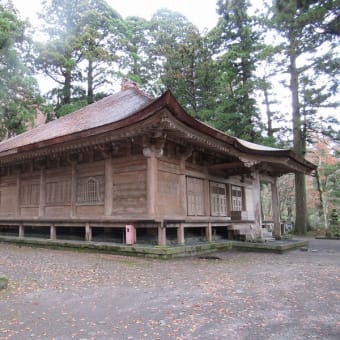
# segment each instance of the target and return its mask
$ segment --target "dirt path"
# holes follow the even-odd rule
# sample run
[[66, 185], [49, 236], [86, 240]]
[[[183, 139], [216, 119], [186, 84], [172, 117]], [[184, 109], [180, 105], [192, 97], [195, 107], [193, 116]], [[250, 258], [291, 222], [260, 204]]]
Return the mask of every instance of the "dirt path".
[[44, 249], [37, 249], [0, 244], [0, 273], [5, 273], [10, 279], [9, 289], [0, 292], [0, 339], [170, 339], [340, 339], [340, 241], [311, 240], [308, 252], [297, 250], [282, 255], [231, 251], [216, 254], [221, 260], [190, 258], [165, 261]]

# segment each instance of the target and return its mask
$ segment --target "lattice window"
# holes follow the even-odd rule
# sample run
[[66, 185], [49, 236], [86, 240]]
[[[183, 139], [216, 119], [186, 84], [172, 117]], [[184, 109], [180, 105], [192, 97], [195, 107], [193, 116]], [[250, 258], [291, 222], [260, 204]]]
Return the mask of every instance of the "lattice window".
[[188, 215], [195, 216], [200, 216], [204, 215], [204, 191], [203, 180], [201, 179], [191, 177], [187, 177], [187, 195], [188, 211]]
[[78, 182], [77, 199], [78, 203], [89, 204], [96, 204], [100, 202], [101, 202], [100, 187], [98, 179], [93, 177], [89, 177], [91, 178], [82, 179]]
[[94, 203], [98, 201], [98, 183], [94, 179], [90, 179], [85, 183], [84, 194], [84, 200], [91, 203]]
[[231, 197], [232, 207], [232, 211], [241, 211], [243, 210], [244, 200], [243, 188], [238, 186], [232, 186], [231, 189]]
[[211, 182], [210, 183], [210, 191], [211, 211], [211, 215], [214, 216], [226, 216], [227, 214], [227, 204], [226, 185], [221, 183]]

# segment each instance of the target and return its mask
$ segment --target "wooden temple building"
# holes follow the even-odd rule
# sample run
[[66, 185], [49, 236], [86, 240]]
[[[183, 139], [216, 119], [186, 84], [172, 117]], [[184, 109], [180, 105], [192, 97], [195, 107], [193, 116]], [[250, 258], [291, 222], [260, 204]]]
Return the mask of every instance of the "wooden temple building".
[[188, 236], [197, 235], [208, 242], [215, 238], [245, 240], [262, 238], [263, 223], [261, 215], [260, 190], [261, 180], [272, 185], [272, 195], [274, 236], [281, 236], [278, 197], [276, 183], [277, 177], [290, 172], [311, 173], [316, 167], [289, 150], [276, 149], [254, 144], [230, 136], [208, 126], [188, 115], [169, 90], [155, 100], [142, 93], [133, 83], [127, 83], [120, 91], [84, 108], [0, 143], [0, 234], [10, 232], [21, 238], [37, 235], [51, 239], [78, 237], [86, 241], [99, 240], [132, 244], [145, 239], [156, 245], [166, 245], [168, 241], [184, 245]]

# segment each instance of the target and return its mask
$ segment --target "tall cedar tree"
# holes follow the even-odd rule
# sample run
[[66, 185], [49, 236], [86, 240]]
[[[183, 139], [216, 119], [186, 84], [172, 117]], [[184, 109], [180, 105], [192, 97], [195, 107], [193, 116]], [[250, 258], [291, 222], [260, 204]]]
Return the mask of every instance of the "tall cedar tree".
[[152, 22], [145, 19], [133, 16], [135, 17], [127, 17], [124, 21], [124, 30], [125, 38], [123, 46], [123, 51], [124, 53], [120, 60], [120, 67], [122, 75], [125, 78], [135, 81], [144, 91], [152, 96], [156, 96], [160, 94], [159, 83], [159, 70], [160, 66], [157, 62], [158, 58], [154, 51], [152, 40]]
[[105, 0], [86, 0], [83, 13], [79, 13], [81, 18], [78, 30], [78, 35], [77, 39], [79, 44], [79, 49], [81, 52], [81, 60], [86, 61], [87, 65], [85, 72], [86, 74], [85, 79], [87, 83], [87, 104], [93, 103], [95, 99], [95, 90], [106, 83], [108, 83], [108, 78], [113, 75], [112, 66], [113, 62], [118, 62], [118, 55], [117, 51], [122, 49], [123, 29], [124, 28], [122, 19], [118, 13], [109, 6]]
[[37, 69], [49, 77], [61, 86], [61, 91], [56, 89], [58, 101], [58, 105], [67, 105], [71, 104], [72, 92], [72, 83], [80, 79], [80, 73], [77, 66], [81, 59], [77, 38], [79, 24], [81, 16], [78, 14], [83, 12], [83, 0], [77, 0], [72, 1], [64, 0], [51, 0], [43, 2], [43, 11], [39, 16], [44, 22], [42, 29], [47, 38], [45, 42], [37, 43], [37, 49], [38, 55], [36, 59], [36, 65]]
[[135, 81], [147, 92], [151, 95], [159, 95], [164, 89], [169, 88], [190, 115], [202, 120], [206, 119], [207, 113], [213, 112], [215, 107], [214, 82], [216, 71], [216, 63], [212, 60], [212, 55], [205, 36], [200, 34], [197, 28], [181, 14], [165, 9], [156, 12], [150, 21], [136, 17], [128, 17], [125, 21], [126, 40], [122, 65], [126, 77]]
[[164, 9], [156, 12], [152, 18], [151, 23], [151, 47], [148, 51], [149, 55], [156, 56], [155, 64], [159, 65], [158, 74], [160, 80], [159, 89], [169, 88], [174, 94], [189, 113], [197, 118], [202, 107], [203, 95], [204, 78], [208, 70], [204, 68], [207, 57], [204, 42], [197, 28], [179, 13]]
[[218, 56], [218, 65], [219, 73], [218, 78], [220, 90], [217, 94], [217, 98], [219, 104], [216, 110], [216, 117], [214, 117], [216, 127], [233, 135], [253, 142], [259, 140], [260, 136], [260, 121], [254, 97], [254, 88], [256, 55], [260, 48], [259, 41], [260, 37], [255, 28], [255, 23], [253, 18], [248, 13], [250, 5], [248, 0], [219, 0], [217, 3], [218, 7], [217, 11], [220, 17], [216, 28], [212, 33], [214, 40], [218, 41], [216, 52]]
[[0, 138], [11, 137], [26, 130], [27, 125], [33, 122], [39, 100], [39, 93], [38, 86], [29, 69], [25, 60], [29, 52], [30, 42], [26, 34], [27, 24], [19, 19], [13, 6], [5, 1], [0, 1], [0, 121], [1, 125], [0, 134]]
[[[290, 88], [292, 104], [293, 138], [293, 147], [295, 152], [303, 157], [306, 152], [306, 146], [308, 134], [308, 120], [304, 112], [307, 105], [312, 105], [313, 96], [311, 92], [306, 91], [305, 86], [310, 82], [303, 73], [313, 68], [316, 75], [319, 72], [318, 67], [324, 68], [323, 64], [318, 64], [316, 58], [309, 68], [305, 65], [299, 67], [298, 64], [302, 57], [315, 53], [326, 40], [330, 39], [327, 32], [329, 24], [334, 17], [335, 9], [339, 7], [339, 1], [325, 0], [327, 1], [307, 0], [276, 0], [274, 3], [274, 23], [278, 31], [285, 39], [283, 46], [282, 52], [286, 54], [288, 63], [287, 68], [290, 78]], [[302, 234], [306, 233], [308, 226], [308, 220], [306, 202], [306, 189], [305, 176], [302, 174], [295, 174], [295, 198], [296, 212], [295, 229], [297, 233]], [[315, 101], [320, 106], [322, 101], [327, 99], [328, 96], [322, 98], [318, 97]], [[335, 67], [331, 67], [332, 73]], [[332, 91], [336, 91], [335, 87]]]
[[[57, 88], [52, 92], [57, 94], [57, 115], [63, 115], [94, 101], [95, 97], [94, 91], [100, 86], [104, 84], [109, 76], [108, 70], [112, 70], [111, 64], [117, 60], [117, 51], [120, 47], [120, 37], [119, 33], [122, 27], [120, 15], [108, 5], [105, 0], [50, 0], [44, 2], [44, 7], [41, 16], [44, 21], [43, 31], [48, 37], [47, 42], [37, 43], [38, 56], [36, 60], [37, 69], [54, 80], [61, 87], [61, 91]], [[86, 90], [81, 86], [84, 81], [86, 82]], [[80, 102], [79, 98], [87, 98]], [[82, 66], [85, 61], [86, 67]]]

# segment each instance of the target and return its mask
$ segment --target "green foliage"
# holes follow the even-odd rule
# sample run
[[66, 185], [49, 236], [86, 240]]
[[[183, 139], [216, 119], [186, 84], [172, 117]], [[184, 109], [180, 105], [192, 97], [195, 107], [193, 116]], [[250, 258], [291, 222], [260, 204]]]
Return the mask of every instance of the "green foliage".
[[36, 68], [54, 80], [60, 87], [53, 90], [53, 95], [57, 95], [57, 112], [61, 106], [66, 105], [64, 112], [68, 112], [71, 107], [78, 105], [72, 102], [81, 99], [75, 95], [80, 93], [77, 89], [79, 83], [86, 83], [86, 91], [82, 92], [89, 104], [95, 100], [95, 92], [101, 86], [107, 83], [107, 79], [112, 75], [112, 63], [118, 60], [117, 52], [121, 45], [122, 35], [122, 20], [119, 14], [115, 11], [103, 0], [78, 0], [72, 1], [62, 0], [44, 1], [44, 8], [41, 16], [44, 21], [43, 32], [48, 36], [48, 41], [43, 43], [37, 43], [37, 49]]
[[33, 121], [37, 106], [40, 101], [38, 88], [36, 80], [32, 76], [31, 72], [24, 62], [24, 58], [28, 51], [26, 44], [29, 40], [25, 34], [26, 24], [17, 17], [15, 10], [12, 6], [2, 2], [0, 5], [0, 118], [1, 122], [0, 135], [0, 139], [15, 135], [24, 131], [29, 123]]
[[88, 64], [85, 70], [86, 74], [84, 79], [87, 83], [87, 102], [92, 103], [95, 99], [95, 92], [97, 88], [107, 83], [107, 79], [113, 72], [109, 71], [112, 67], [113, 63], [119, 60], [117, 52], [122, 49], [124, 34], [124, 26], [121, 18], [119, 14], [107, 4], [106, 0], [88, 0], [88, 1], [82, 14], [78, 30], [77, 40], [81, 54], [80, 62], [84, 61]]
[[120, 68], [122, 71], [122, 77], [136, 82], [145, 91], [151, 95], [157, 94], [157, 74], [158, 76], [156, 58], [151, 51], [150, 34], [151, 23], [145, 19], [137, 17], [127, 17], [124, 22], [124, 28], [123, 49], [122, 47], [123, 54], [120, 60]]
[[[286, 131], [278, 126], [282, 117], [279, 112], [272, 111], [273, 97], [272, 74], [258, 75], [258, 67], [267, 64], [273, 65], [280, 55], [286, 54], [280, 65], [272, 68], [279, 72], [287, 72], [289, 53], [293, 51], [296, 58], [307, 56], [307, 64], [297, 68], [300, 130], [303, 141], [308, 141], [310, 133], [322, 129], [334, 138], [339, 138], [335, 116], [321, 122], [316, 118], [320, 108], [333, 109], [337, 105], [331, 98], [337, 94], [338, 86], [339, 59], [334, 52], [334, 38], [337, 34], [339, 0], [274, 1], [269, 15], [262, 10], [262, 16], [251, 14], [249, 1], [219, 0], [217, 4], [219, 19], [217, 26], [208, 33], [200, 33], [196, 27], [181, 14], [164, 9], [157, 11], [150, 21], [136, 17], [123, 18], [103, 0], [44, 0], [41, 16], [44, 23], [41, 27], [46, 39], [36, 45], [35, 65], [36, 70], [45, 74], [55, 81], [56, 87], [49, 94], [49, 99], [54, 102], [55, 115], [60, 116], [80, 107], [84, 102], [90, 103], [96, 100], [100, 87], [116, 77], [122, 77], [134, 80], [151, 95], [158, 95], [167, 88], [171, 90], [184, 108], [195, 117], [225, 132], [244, 139], [272, 146], [277, 145], [277, 136]], [[0, 17], [0, 46], [28, 43], [24, 34], [25, 23], [10, 20], [12, 12], [8, 11]], [[257, 94], [258, 89], [266, 94], [267, 124], [260, 121]], [[270, 33], [274, 26], [283, 38], [280, 43], [268, 46], [264, 45], [263, 32]], [[21, 118], [18, 114], [8, 127], [12, 129], [20, 124]], [[327, 53], [322, 53], [316, 48], [327, 42]], [[33, 80], [25, 79], [26, 86], [33, 86]], [[267, 131], [267, 137], [263, 136], [264, 127]], [[22, 116], [28, 113], [20, 108]], [[318, 52], [319, 58], [313, 53]], [[269, 16], [269, 21], [263, 18]]]
[[[287, 56], [286, 63], [290, 79], [289, 85], [292, 101], [292, 110], [293, 132], [294, 151], [303, 156], [305, 155], [310, 133], [316, 131], [317, 126], [322, 127], [322, 123], [316, 124], [316, 112], [324, 105], [329, 105], [330, 93], [337, 91], [337, 79], [332, 77], [332, 72], [338, 73], [331, 60], [335, 60], [332, 55], [336, 57], [336, 51], [332, 45], [333, 36], [320, 29], [329, 23], [329, 16], [339, 5], [339, 1], [327, 0], [323, 1], [315, 0], [274, 0], [272, 23], [284, 40], [281, 52]], [[296, 201], [296, 209], [299, 213], [296, 217], [297, 232], [306, 233], [308, 223], [306, 209], [306, 194], [305, 181], [302, 174], [295, 174], [295, 193], [300, 199]], [[302, 65], [298, 62], [302, 59], [306, 62]], [[316, 57], [317, 53], [323, 57]], [[327, 72], [322, 72], [327, 69]]]
[[185, 109], [195, 117], [200, 117], [199, 113], [202, 108], [204, 99], [204, 90], [206, 86], [206, 73], [210, 70], [205, 68], [211, 56], [206, 50], [205, 41], [201, 36], [197, 28], [192, 24], [181, 14], [167, 10], [159, 10], [153, 17], [151, 21], [151, 28], [152, 48], [148, 51], [156, 58], [155, 64], [160, 66], [157, 71], [159, 75], [160, 83], [160, 90], [167, 88], [171, 90]]
[[10, 48], [15, 44], [23, 41], [24, 34], [25, 24], [17, 18], [14, 9], [7, 5], [1, 4], [0, 7], [1, 12], [0, 23], [0, 49], [2, 50]]
[[335, 164], [324, 164], [322, 168], [320, 169], [319, 170], [320, 174], [325, 181], [324, 185], [325, 191], [326, 191], [328, 195], [328, 199], [331, 205], [335, 207], [339, 207], [340, 205], [340, 162], [339, 162]]
[[327, 231], [326, 232], [326, 236], [331, 238], [333, 237], [340, 238], [340, 228], [339, 217], [337, 212], [336, 209], [333, 209], [331, 213], [330, 220], [330, 225]]
[[[326, 30], [326, 24], [336, 17], [337, 8], [339, 8], [339, 1], [328, 0], [324, 1], [311, 0], [307, 1], [297, 1], [293, 0], [285, 1], [273, 1], [273, 6], [269, 8], [267, 15], [263, 11], [261, 20], [264, 30], [270, 34], [272, 28], [276, 28], [276, 40], [271, 48], [266, 48], [263, 55], [266, 59], [264, 66], [271, 70], [266, 76], [266, 80], [277, 79], [276, 74], [283, 78], [288, 73], [291, 78], [290, 82], [281, 83], [292, 91], [292, 103], [291, 108], [295, 116], [293, 122], [297, 123], [294, 129], [295, 151], [304, 155], [311, 135], [316, 132], [320, 132], [336, 138], [336, 120], [334, 115], [337, 104], [334, 100], [338, 91], [339, 71], [339, 51], [336, 47], [336, 40], [332, 34]], [[283, 130], [271, 131], [268, 123], [269, 136], [273, 131], [278, 138]], [[274, 113], [273, 117], [277, 122], [280, 118]], [[267, 115], [271, 113], [267, 105]], [[264, 86], [260, 85], [261, 90], [265, 91]], [[267, 104], [274, 103], [270, 99]], [[290, 122], [286, 119], [286, 126]], [[319, 118], [322, 111], [322, 119]], [[283, 104], [280, 109], [284, 109]], [[267, 94], [272, 95], [269, 91]]]
[[69, 104], [62, 105], [59, 107], [57, 109], [55, 113], [57, 117], [61, 117], [66, 115], [79, 109], [86, 106], [88, 104], [86, 98], [83, 99], [75, 100], [71, 103]]
[[254, 95], [256, 77], [255, 76], [255, 68], [257, 55], [263, 47], [260, 43], [260, 36], [255, 26], [255, 20], [248, 14], [249, 6], [249, 2], [244, 0], [240, 1], [233, 0], [225, 1], [221, 0], [217, 2], [220, 18], [217, 26], [210, 34], [210, 38], [213, 42], [214, 54], [218, 56], [216, 60], [217, 66], [217, 72], [215, 80], [215, 84], [217, 100], [214, 114], [209, 122], [221, 130], [241, 138], [254, 142], [260, 140], [260, 132], [262, 128]]
[[78, 62], [80, 61], [80, 52], [77, 39], [78, 29], [80, 22], [80, 14], [83, 8], [83, 1], [79, 0], [72, 1], [62, 0], [49, 1], [43, 1], [44, 8], [40, 16], [44, 21], [43, 31], [46, 35], [47, 39], [45, 43], [37, 43], [36, 49], [37, 55], [35, 64], [38, 71], [42, 72], [51, 78], [62, 87], [59, 98], [61, 105], [71, 103], [72, 82], [80, 79], [80, 73], [77, 69]]

